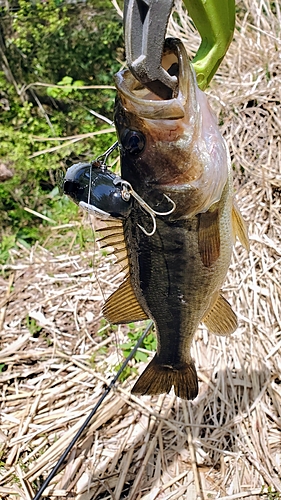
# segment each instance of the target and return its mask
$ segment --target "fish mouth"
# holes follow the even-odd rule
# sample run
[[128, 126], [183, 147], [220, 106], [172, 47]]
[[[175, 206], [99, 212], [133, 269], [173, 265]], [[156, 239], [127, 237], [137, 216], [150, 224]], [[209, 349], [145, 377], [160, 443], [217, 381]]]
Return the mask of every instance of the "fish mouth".
[[162, 119], [180, 119], [184, 117], [185, 113], [185, 106], [189, 96], [191, 87], [195, 93], [195, 75], [189, 60], [183, 43], [177, 38], [167, 38], [165, 42], [162, 62], [162, 66], [168, 71], [177, 69], [178, 84], [175, 92], [171, 99], [162, 99], [151, 92], [136, 79], [128, 69], [120, 71], [115, 75], [115, 84], [123, 105], [126, 110], [136, 114], [140, 117], [157, 120]]

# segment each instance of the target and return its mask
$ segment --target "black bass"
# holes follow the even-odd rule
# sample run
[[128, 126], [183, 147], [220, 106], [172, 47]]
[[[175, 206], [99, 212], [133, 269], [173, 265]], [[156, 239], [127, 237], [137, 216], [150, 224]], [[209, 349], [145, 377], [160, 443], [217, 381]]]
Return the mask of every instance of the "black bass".
[[[132, 309], [131, 320], [138, 320], [146, 316], [154, 320], [157, 336], [157, 353], [140, 377], [131, 392], [143, 394], [157, 394], [169, 391], [174, 385], [175, 395], [185, 399], [194, 399], [198, 393], [198, 383], [196, 371], [190, 352], [192, 340], [200, 322], [204, 322], [210, 332], [220, 335], [227, 335], [235, 331], [237, 324], [236, 316], [220, 292], [230, 263], [233, 243], [237, 234], [243, 244], [248, 248], [247, 232], [241, 215], [233, 201], [232, 175], [230, 159], [226, 144], [220, 133], [216, 120], [208, 104], [206, 96], [198, 87], [195, 76], [182, 43], [176, 39], [167, 39], [162, 65], [168, 69], [178, 67], [178, 94], [170, 100], [161, 100], [143, 88], [127, 69], [116, 74], [117, 98], [115, 112], [115, 122], [121, 154], [121, 176], [156, 213], [169, 212], [171, 199], [176, 209], [169, 215], [156, 216], [156, 231], [151, 235], [151, 219], [141, 205], [136, 202], [129, 216], [123, 220], [123, 229], [129, 264], [129, 277], [108, 300], [104, 308], [104, 314], [111, 322], [120, 321], [119, 312], [126, 310], [124, 319], [128, 321], [128, 312]], [[143, 312], [139, 317], [135, 317], [132, 291]]]
[[[117, 97], [115, 112], [115, 121], [121, 156], [121, 179], [117, 175], [111, 182], [121, 208], [117, 217], [104, 231], [101, 246], [112, 245], [128, 274], [120, 287], [107, 300], [103, 308], [103, 314], [111, 323], [124, 323], [151, 318], [155, 324], [157, 336], [157, 353], [135, 384], [132, 392], [143, 394], [157, 394], [167, 392], [174, 386], [175, 394], [184, 399], [194, 399], [198, 393], [198, 379], [190, 351], [193, 338], [200, 322], [204, 322], [210, 332], [220, 335], [230, 335], [237, 327], [237, 317], [220, 291], [230, 263], [232, 249], [236, 236], [248, 248], [247, 233], [244, 222], [233, 200], [232, 175], [229, 154], [205, 95], [198, 88], [195, 76], [182, 43], [176, 39], [166, 39], [163, 66], [178, 76], [178, 91], [172, 99], [162, 100], [142, 87], [127, 69], [116, 74]], [[94, 188], [88, 182], [88, 209], [95, 204], [96, 197], [90, 195]], [[109, 199], [96, 207], [112, 215], [111, 203]], [[128, 203], [128, 208], [124, 208], [124, 202]]]

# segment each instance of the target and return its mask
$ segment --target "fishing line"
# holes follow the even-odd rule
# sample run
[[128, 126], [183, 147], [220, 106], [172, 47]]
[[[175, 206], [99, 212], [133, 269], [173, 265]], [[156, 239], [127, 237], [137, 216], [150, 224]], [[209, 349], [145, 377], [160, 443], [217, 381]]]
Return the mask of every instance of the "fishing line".
[[45, 490], [58, 471], [61, 466], [69, 453], [80, 437], [84, 431], [88, 426], [90, 422], [102, 403], [105, 398], [109, 393], [126, 367], [130, 360], [131, 360], [142, 343], [144, 339], [153, 326], [152, 320], [148, 325], [132, 350], [128, 356], [124, 361], [117, 373], [113, 378], [108, 386], [104, 391], [102, 395], [78, 431], [68, 446], [47, 478], [43, 483], [36, 495], [33, 498], [33, 500], [39, 500], [42, 494]]
[[[113, 145], [108, 148], [104, 153], [99, 156], [93, 161], [91, 163], [92, 165], [89, 172], [89, 179], [88, 202], [88, 206], [90, 206], [90, 196], [92, 181], [92, 168], [94, 163], [98, 162], [100, 163], [100, 167], [105, 170], [107, 169], [107, 160], [110, 155], [118, 146], [118, 140]], [[91, 229], [94, 236], [94, 255], [92, 259], [92, 265], [93, 273], [98, 284], [103, 300], [105, 300], [104, 294], [99, 278], [98, 274], [96, 270], [96, 240], [95, 233], [97, 232], [95, 229], [96, 224], [95, 221], [96, 216], [95, 212], [93, 213], [94, 219], [94, 224], [88, 211], [88, 221]]]
[[[93, 164], [97, 162], [100, 163], [100, 168], [104, 170], [108, 169], [107, 161], [112, 152], [116, 150], [119, 146], [118, 141], [115, 141], [104, 153], [100, 155], [92, 162], [92, 166], [90, 169], [90, 178], [89, 182], [88, 201], [88, 206], [90, 206], [90, 193], [92, 182], [92, 170]], [[104, 301], [105, 301], [105, 298], [102, 286], [99, 278], [98, 271], [96, 271], [95, 263], [96, 251], [95, 223], [96, 219], [96, 214], [94, 211], [94, 225], [92, 224], [92, 220], [89, 214], [88, 216], [90, 222], [90, 226], [94, 235], [94, 255], [92, 260], [94, 273], [96, 279], [99, 286], [100, 291]], [[119, 365], [121, 361], [120, 358], [120, 353], [118, 347], [118, 339], [117, 334], [118, 333], [114, 332], [118, 361]]]

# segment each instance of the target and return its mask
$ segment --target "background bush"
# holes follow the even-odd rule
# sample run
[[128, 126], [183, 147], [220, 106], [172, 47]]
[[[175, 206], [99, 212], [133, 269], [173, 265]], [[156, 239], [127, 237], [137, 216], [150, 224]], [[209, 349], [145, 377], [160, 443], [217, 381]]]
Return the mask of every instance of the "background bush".
[[[90, 133], [110, 126], [90, 112], [94, 110], [112, 120], [115, 91], [108, 89], [80, 90], [80, 86], [99, 85], [113, 85], [113, 74], [119, 70], [123, 55], [122, 22], [109, 0], [89, 0], [72, 3], [62, 0], [22, 0], [10, 1], [0, 8], [0, 164], [7, 166], [13, 173], [13, 177], [0, 184], [1, 238], [13, 235], [29, 244], [40, 237], [41, 220], [24, 210], [25, 206], [56, 219], [60, 215], [65, 218], [75, 213], [75, 207], [70, 209], [67, 199], [62, 203], [59, 193], [53, 189], [56, 183], [56, 173], [80, 158], [92, 158], [103, 152], [115, 139], [114, 134], [105, 134], [87, 138], [52, 152], [34, 156], [36, 152], [58, 146], [64, 142], [49, 139]], [[47, 86], [59, 83], [62, 88]], [[37, 82], [49, 85], [44, 86], [32, 85]]]

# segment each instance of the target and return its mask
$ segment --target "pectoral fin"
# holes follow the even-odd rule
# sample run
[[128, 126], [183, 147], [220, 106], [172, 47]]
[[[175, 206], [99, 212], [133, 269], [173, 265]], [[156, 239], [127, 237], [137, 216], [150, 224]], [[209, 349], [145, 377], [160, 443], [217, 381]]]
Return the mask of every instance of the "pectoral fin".
[[210, 332], [219, 335], [224, 336], [232, 334], [236, 329], [238, 325], [236, 316], [227, 300], [221, 295], [219, 293], [217, 300], [213, 303], [211, 307], [207, 312], [202, 321], [206, 326]]
[[232, 215], [232, 219], [234, 235], [237, 236], [244, 248], [248, 251], [250, 250], [250, 246], [247, 229], [245, 222], [241, 213], [235, 201], [235, 199], [233, 203]]
[[213, 210], [209, 210], [208, 212], [199, 214], [198, 239], [199, 249], [201, 260], [205, 267], [209, 267], [216, 262], [220, 255], [220, 242], [219, 219], [219, 211], [217, 207]]
[[148, 319], [148, 317], [140, 305], [137, 299], [131, 283], [130, 277], [128, 277], [120, 286], [106, 301], [103, 307], [102, 312], [105, 318], [111, 323], [117, 324], [124, 323], [128, 323], [136, 321], [144, 320]]

